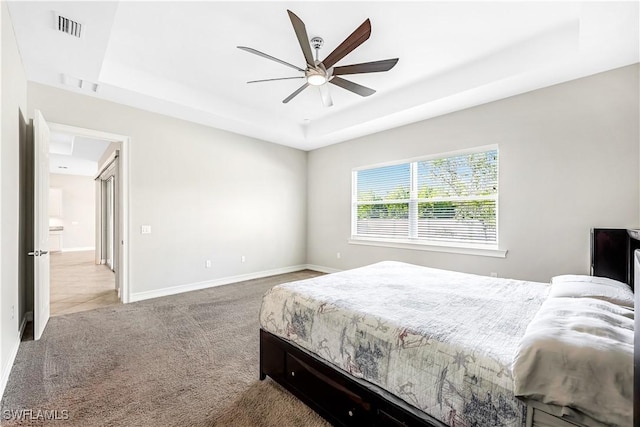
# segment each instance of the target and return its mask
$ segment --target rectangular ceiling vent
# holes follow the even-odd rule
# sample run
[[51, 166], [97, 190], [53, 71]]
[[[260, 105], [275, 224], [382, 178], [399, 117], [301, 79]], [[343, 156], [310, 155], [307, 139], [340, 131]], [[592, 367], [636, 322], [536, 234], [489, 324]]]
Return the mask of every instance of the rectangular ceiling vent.
[[97, 83], [82, 79], [70, 76], [66, 74], [61, 74], [62, 82], [65, 85], [69, 86], [86, 91], [97, 93], [101, 86]]
[[55, 23], [57, 30], [75, 37], [80, 38], [82, 34], [82, 24], [78, 22], [64, 16], [55, 13]]

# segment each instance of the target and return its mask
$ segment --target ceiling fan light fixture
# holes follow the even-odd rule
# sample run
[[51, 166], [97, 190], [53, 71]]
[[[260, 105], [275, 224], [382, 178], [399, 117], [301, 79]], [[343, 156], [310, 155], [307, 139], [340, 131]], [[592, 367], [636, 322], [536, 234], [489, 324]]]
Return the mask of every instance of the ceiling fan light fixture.
[[307, 82], [311, 85], [315, 86], [319, 86], [324, 84], [328, 81], [326, 76], [321, 74], [311, 74], [307, 76]]

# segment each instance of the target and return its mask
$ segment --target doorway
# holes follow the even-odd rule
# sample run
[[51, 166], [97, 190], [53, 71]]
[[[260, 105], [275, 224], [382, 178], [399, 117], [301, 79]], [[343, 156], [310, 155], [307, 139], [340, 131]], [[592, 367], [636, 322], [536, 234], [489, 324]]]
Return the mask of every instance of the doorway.
[[[71, 140], [73, 156], [63, 157], [54, 154], [54, 149], [50, 149], [51, 155], [50, 170], [58, 172], [60, 167], [66, 172], [71, 172], [77, 167], [78, 157], [92, 164], [83, 178], [74, 179], [88, 189], [84, 197], [65, 197], [65, 192], [74, 191], [61, 185], [57, 188], [52, 184], [66, 180], [51, 180], [50, 200], [61, 194], [60, 218], [64, 224], [56, 224], [54, 218], [50, 219], [51, 230], [58, 226], [58, 237], [50, 236], [51, 264], [50, 301], [51, 315], [67, 314], [110, 305], [128, 302], [127, 281], [127, 254], [125, 244], [127, 240], [127, 202], [128, 187], [126, 169], [126, 153], [128, 149], [128, 137], [54, 123], [49, 123], [52, 135], [52, 147], [55, 135], [64, 135]], [[84, 241], [79, 243], [77, 231], [84, 225]], [[83, 210], [84, 218], [73, 218], [68, 206], [76, 215]], [[58, 202], [54, 201], [48, 205], [55, 207]], [[79, 204], [83, 205], [84, 209], [78, 209]], [[91, 244], [86, 243], [90, 236]], [[74, 181], [67, 177], [66, 181]]]

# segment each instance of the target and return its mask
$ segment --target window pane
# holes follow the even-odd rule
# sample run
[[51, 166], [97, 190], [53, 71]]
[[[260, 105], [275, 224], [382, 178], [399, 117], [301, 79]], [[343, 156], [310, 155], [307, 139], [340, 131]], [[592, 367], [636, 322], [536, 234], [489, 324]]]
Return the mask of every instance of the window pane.
[[418, 203], [418, 222], [417, 227], [419, 239], [480, 243], [496, 243], [497, 239], [496, 226], [496, 200], [480, 200], [478, 201], [450, 202], [448, 201], [427, 203]]
[[390, 200], [409, 199], [410, 181], [410, 164], [406, 163], [404, 164], [396, 165], [364, 170], [357, 171], [357, 200], [360, 202]]
[[418, 162], [418, 198], [447, 197], [490, 195], [497, 194], [497, 150], [470, 154], [438, 159], [434, 159]]
[[[426, 242], [430, 241], [497, 245], [498, 150], [489, 151], [431, 159], [395, 165], [356, 171], [355, 175], [357, 186], [355, 190], [353, 231], [355, 235]], [[411, 193], [412, 183], [416, 184], [415, 193]]]
[[409, 229], [408, 214], [409, 208], [408, 203], [396, 203], [394, 204], [383, 204], [361, 205], [357, 206], [357, 211], [358, 217], [356, 223], [358, 235], [362, 235], [390, 237], [407, 238]]

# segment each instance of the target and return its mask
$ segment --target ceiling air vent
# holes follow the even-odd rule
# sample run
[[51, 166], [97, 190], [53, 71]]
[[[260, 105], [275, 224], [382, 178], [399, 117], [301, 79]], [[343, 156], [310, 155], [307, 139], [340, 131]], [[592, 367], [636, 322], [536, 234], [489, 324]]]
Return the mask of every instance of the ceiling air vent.
[[82, 34], [82, 24], [78, 22], [58, 14], [59, 13], [55, 13], [55, 23], [57, 30], [75, 37], [80, 38]]
[[80, 89], [87, 91], [95, 92], [97, 93], [101, 86], [97, 83], [82, 79], [70, 76], [66, 74], [61, 74], [62, 82], [64, 84], [75, 88]]

